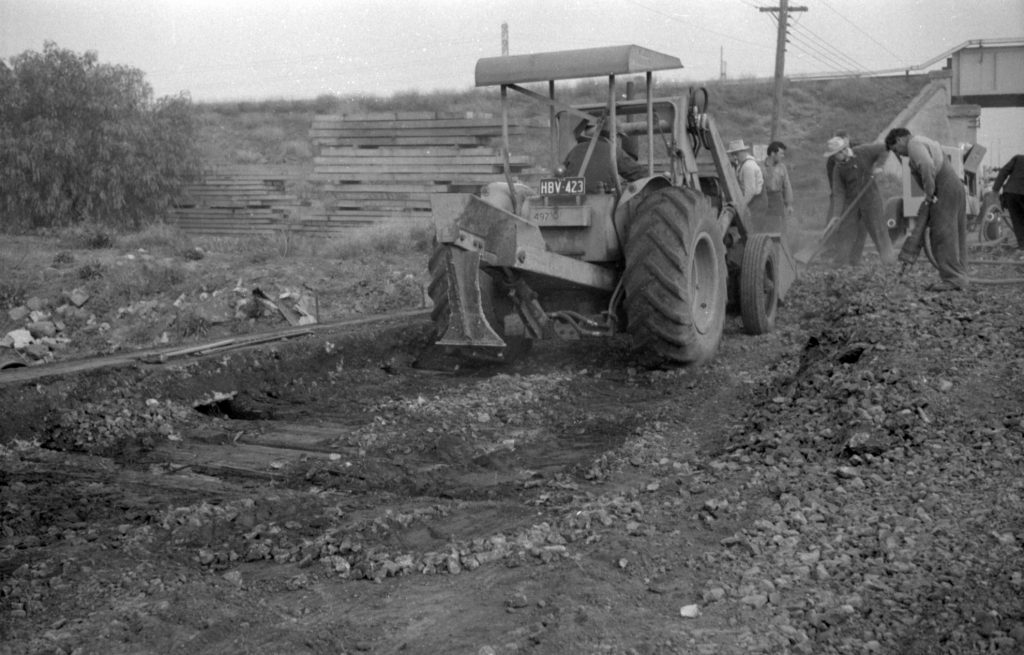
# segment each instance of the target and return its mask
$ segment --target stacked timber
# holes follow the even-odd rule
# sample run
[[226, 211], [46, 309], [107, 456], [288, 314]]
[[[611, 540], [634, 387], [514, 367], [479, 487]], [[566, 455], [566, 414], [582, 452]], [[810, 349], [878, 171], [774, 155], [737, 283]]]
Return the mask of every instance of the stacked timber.
[[[313, 180], [319, 190], [328, 216], [375, 217], [414, 214], [430, 215], [430, 194], [450, 192], [475, 192], [484, 184], [505, 179], [500, 146], [501, 120], [488, 115], [429, 112], [388, 112], [384, 113], [315, 117], [310, 135], [316, 151]], [[517, 179], [527, 181], [538, 175], [529, 156], [510, 157], [510, 172]], [[524, 122], [510, 125], [510, 136], [524, 138], [528, 130], [538, 127]]]
[[[221, 166], [208, 171], [201, 182], [187, 188], [171, 212], [171, 219], [189, 233], [211, 235], [273, 234], [280, 232], [328, 234], [394, 217], [430, 217], [431, 193], [477, 192], [484, 184], [505, 179], [500, 145], [502, 128], [500, 119], [482, 115], [426, 112], [393, 112], [385, 113], [315, 117], [309, 134], [316, 153], [311, 170], [267, 165]], [[541, 175], [527, 155], [510, 157], [510, 172], [516, 180], [530, 183]], [[523, 121], [509, 126], [510, 136], [521, 139], [539, 127]]]
[[194, 234], [216, 235], [265, 234], [273, 233], [281, 221], [297, 214], [300, 206], [299, 198], [287, 192], [294, 174], [285, 169], [268, 166], [238, 165], [216, 167], [205, 172], [202, 180], [187, 186], [171, 211], [172, 220], [185, 231]]

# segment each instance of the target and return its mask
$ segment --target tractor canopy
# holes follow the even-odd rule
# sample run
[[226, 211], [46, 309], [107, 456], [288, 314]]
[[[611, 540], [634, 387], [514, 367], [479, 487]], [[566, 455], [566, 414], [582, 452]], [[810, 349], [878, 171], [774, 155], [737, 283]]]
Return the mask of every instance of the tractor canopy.
[[484, 58], [478, 60], [475, 70], [475, 86], [503, 85], [626, 74], [646, 73], [657, 70], [683, 69], [679, 58], [634, 45], [625, 45]]

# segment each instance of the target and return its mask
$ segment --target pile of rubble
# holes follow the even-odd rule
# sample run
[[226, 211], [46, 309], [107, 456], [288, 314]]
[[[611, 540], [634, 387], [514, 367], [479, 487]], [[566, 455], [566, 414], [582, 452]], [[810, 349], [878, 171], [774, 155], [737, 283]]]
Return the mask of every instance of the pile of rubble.
[[23, 326], [8, 331], [0, 340], [0, 368], [54, 359], [54, 353], [66, 350], [71, 342], [67, 332], [69, 323], [102, 329], [93, 313], [85, 307], [90, 297], [85, 290], [78, 288], [64, 295], [56, 308], [47, 300], [33, 296], [23, 304], [7, 311], [7, 318], [11, 323]]

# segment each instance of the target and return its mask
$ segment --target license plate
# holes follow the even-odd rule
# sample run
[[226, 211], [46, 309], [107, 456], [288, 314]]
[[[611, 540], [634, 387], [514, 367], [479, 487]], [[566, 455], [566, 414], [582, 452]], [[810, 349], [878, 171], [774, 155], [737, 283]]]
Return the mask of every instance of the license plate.
[[544, 178], [540, 180], [540, 196], [566, 195], [584, 195], [585, 183], [584, 177], [566, 177], [564, 178]]

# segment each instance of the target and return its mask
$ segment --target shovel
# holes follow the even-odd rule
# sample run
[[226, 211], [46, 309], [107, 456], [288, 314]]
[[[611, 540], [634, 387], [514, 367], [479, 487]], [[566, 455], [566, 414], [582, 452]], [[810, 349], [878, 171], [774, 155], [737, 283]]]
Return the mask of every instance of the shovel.
[[824, 249], [828, 241], [844, 222], [857, 205], [872, 183], [875, 183], [873, 174], [836, 221], [829, 224], [818, 243], [812, 246], [802, 249], [794, 254], [794, 258], [800, 265], [807, 265], [817, 257]]

